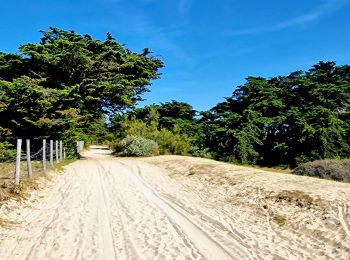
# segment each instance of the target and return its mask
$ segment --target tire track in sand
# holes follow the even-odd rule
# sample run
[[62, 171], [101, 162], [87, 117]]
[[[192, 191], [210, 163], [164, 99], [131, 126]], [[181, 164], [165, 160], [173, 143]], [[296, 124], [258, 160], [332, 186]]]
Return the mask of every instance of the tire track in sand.
[[162, 198], [152, 191], [143, 181], [140, 177], [130, 170], [129, 173], [129, 177], [130, 179], [138, 189], [139, 191], [143, 193], [145, 197], [164, 212], [172, 221], [175, 225], [179, 226], [184, 233], [189, 236], [192, 242], [196, 245], [200, 252], [202, 252], [210, 259], [235, 259], [250, 258], [249, 253], [245, 252], [239, 248], [235, 253], [229, 252], [222, 246], [217, 242], [207, 233], [191, 220], [187, 213], [179, 207], [172, 203]]

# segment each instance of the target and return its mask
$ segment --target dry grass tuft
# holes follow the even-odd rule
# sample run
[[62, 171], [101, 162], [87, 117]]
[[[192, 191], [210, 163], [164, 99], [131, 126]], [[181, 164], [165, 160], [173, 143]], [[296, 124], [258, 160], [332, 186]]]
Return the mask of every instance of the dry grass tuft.
[[314, 205], [319, 205], [319, 201], [315, 200], [309, 195], [301, 191], [291, 190], [292, 191], [286, 190], [284, 190], [275, 195], [269, 197], [269, 199], [272, 199], [274, 203], [283, 203], [296, 206], [296, 207], [309, 209]]
[[286, 223], [286, 216], [282, 215], [275, 215], [277, 216], [273, 216], [275, 217], [273, 218], [276, 223], [278, 223], [279, 226], [284, 226]]
[[[33, 172], [33, 177], [29, 178], [26, 173], [26, 163], [22, 161], [21, 170], [20, 184], [16, 185], [13, 183], [14, 165], [13, 163], [0, 163], [0, 206], [6, 201], [12, 198], [13, 199], [18, 200], [25, 199], [31, 191], [39, 189], [41, 185], [52, 178], [52, 175], [48, 174], [44, 172], [40, 163], [34, 162], [32, 166]], [[49, 170], [51, 171], [58, 172], [62, 170], [64, 166], [76, 160], [74, 159], [63, 161], [57, 164]]]

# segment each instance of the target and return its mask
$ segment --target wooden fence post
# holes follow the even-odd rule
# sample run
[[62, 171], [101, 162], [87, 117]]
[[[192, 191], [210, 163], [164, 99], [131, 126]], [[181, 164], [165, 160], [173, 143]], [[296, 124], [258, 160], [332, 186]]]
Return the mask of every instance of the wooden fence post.
[[63, 150], [63, 158], [66, 159], [66, 147], [64, 147]]
[[60, 149], [59, 147], [60, 157], [60, 161], [62, 161], [63, 157], [62, 159], [63, 155], [63, 144], [61, 140], [59, 141], [59, 145]]
[[80, 154], [79, 153], [84, 149], [84, 141], [77, 141], [76, 144], [76, 153]]
[[55, 141], [55, 146], [56, 150], [55, 148], [56, 152], [56, 163], [60, 162], [59, 161], [58, 145], [58, 140]]
[[31, 161], [30, 146], [30, 139], [27, 139], [26, 142], [26, 149], [27, 165], [28, 177], [31, 178], [32, 176], [32, 168]]
[[42, 155], [42, 162], [43, 170], [45, 173], [46, 169], [46, 139], [43, 139], [43, 146], [42, 150], [43, 148]]
[[53, 166], [53, 140], [50, 140], [50, 165]]
[[15, 172], [14, 181], [15, 185], [19, 185], [20, 177], [20, 167], [21, 155], [21, 151], [22, 139], [17, 139], [17, 144], [16, 161]]

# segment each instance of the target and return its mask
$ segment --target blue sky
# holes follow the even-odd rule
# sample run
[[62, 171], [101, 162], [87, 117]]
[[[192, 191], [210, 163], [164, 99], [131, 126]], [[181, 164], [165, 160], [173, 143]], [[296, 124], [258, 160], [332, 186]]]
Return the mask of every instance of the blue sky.
[[269, 77], [288, 74], [293, 71], [301, 69], [305, 70], [320, 60], [332, 60], [341, 65], [350, 63], [350, 0], [315, 0], [311, 1], [291, 0], [280, 1], [274, 0], [218, 0], [214, 1], [202, 0], [73, 0], [48, 1], [42, 0], [19, 0], [15, 1], [5, 1], [1, 4], [0, 29], [0, 52], [15, 52], [21, 43], [36, 42], [40, 39], [39, 30], [46, 29], [50, 26], [74, 30], [82, 34], [89, 34], [98, 39], [104, 39], [106, 32], [111, 32], [114, 37], [132, 51], [140, 51], [146, 46], [164, 60], [166, 66], [162, 71], [162, 78], [154, 82], [149, 93], [144, 96], [147, 100], [143, 104], [165, 102], [173, 99], [190, 103], [196, 110], [206, 110], [223, 101], [223, 97], [230, 96], [236, 86], [244, 83], [247, 76], [260, 76]]

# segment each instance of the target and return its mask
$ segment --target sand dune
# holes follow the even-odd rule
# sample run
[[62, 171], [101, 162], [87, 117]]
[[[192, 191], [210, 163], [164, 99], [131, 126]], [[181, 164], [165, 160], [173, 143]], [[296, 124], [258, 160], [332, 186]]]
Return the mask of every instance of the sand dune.
[[0, 259], [308, 259], [350, 259], [349, 215], [350, 185], [290, 175], [270, 173], [243, 167], [233, 166], [208, 160], [184, 157], [170, 156], [143, 159], [113, 158], [103, 149], [92, 149], [84, 154], [85, 158], [66, 167], [64, 173], [55, 176], [48, 186], [36, 192], [23, 204], [9, 203], [1, 208], [1, 217], [14, 224], [0, 230]]

